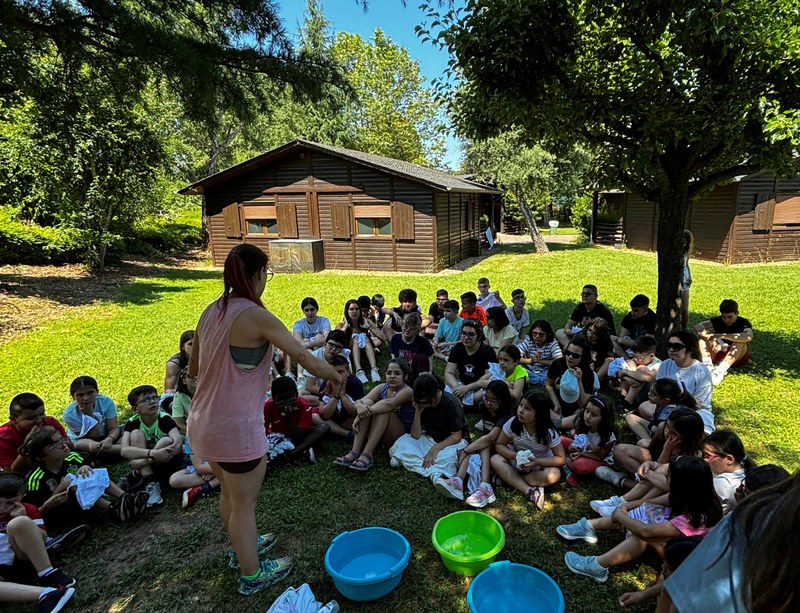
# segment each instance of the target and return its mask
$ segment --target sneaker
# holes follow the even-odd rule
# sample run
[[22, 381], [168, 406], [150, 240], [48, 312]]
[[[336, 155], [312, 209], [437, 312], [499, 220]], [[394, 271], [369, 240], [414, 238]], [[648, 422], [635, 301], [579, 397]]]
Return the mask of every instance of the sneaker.
[[727, 373], [727, 369], [723, 369], [720, 365], [711, 371], [711, 375], [712, 383], [715, 386], [719, 385], [722, 381]]
[[298, 391], [300, 391], [304, 389], [306, 389], [307, 383], [307, 379], [304, 375], [297, 378], [297, 387]]
[[610, 516], [617, 507], [627, 502], [624, 498], [615, 495], [608, 499], [604, 500], [594, 500], [590, 502], [590, 507], [601, 516], [606, 517]]
[[293, 563], [292, 559], [288, 557], [272, 560], [265, 560], [261, 562], [258, 574], [255, 579], [248, 580], [243, 577], [239, 577], [238, 592], [243, 595], [251, 595], [278, 582], [287, 576], [291, 570]]
[[600, 583], [605, 582], [608, 578], [609, 571], [598, 563], [596, 556], [581, 556], [573, 552], [567, 552], [564, 559], [567, 566], [572, 572], [589, 577]]
[[49, 555], [52, 555], [68, 551], [77, 547], [87, 538], [91, 531], [91, 527], [85, 524], [74, 527], [55, 537], [51, 537], [47, 538], [45, 546]]
[[149, 497], [149, 493], [146, 491], [140, 491], [133, 494], [133, 513], [136, 518], [143, 513], [148, 506]]
[[368, 380], [366, 375], [363, 370], [358, 370], [356, 374], [356, 376], [362, 383], [363, 384], [367, 384]]
[[614, 406], [615, 412], [619, 415], [626, 415], [632, 412], [635, 407], [627, 402], [625, 398], [620, 397], [616, 399]]
[[51, 571], [39, 578], [39, 582], [42, 587], [56, 587], [61, 586], [65, 588], [69, 588], [75, 585], [76, 580], [59, 569], [54, 567]]
[[451, 477], [447, 479], [440, 478], [435, 481], [434, 484], [435, 489], [444, 495], [461, 501], [464, 501], [463, 483], [461, 479], [457, 477]]
[[147, 506], [149, 508], [163, 503], [163, 498], [162, 498], [160, 485], [157, 481], [153, 481], [146, 485], [145, 490], [148, 495], [148, 499]]
[[393, 468], [400, 468], [402, 465], [401, 461], [395, 456], [391, 456], [390, 459], [389, 465]]
[[613, 485], [618, 488], [621, 487], [625, 478], [625, 474], [614, 470], [608, 466], [601, 466], [596, 469], [595, 474], [596, 477]]
[[489, 483], [482, 482], [476, 491], [466, 499], [466, 503], [471, 506], [477, 508], [482, 508], [489, 504], [493, 503], [497, 500], [492, 487]]
[[48, 592], [40, 597], [37, 602], [37, 609], [38, 613], [55, 613], [62, 610], [64, 606], [71, 598], [76, 590], [72, 587], [66, 588], [62, 586], [58, 586], [52, 591]]
[[308, 449], [305, 455], [310, 464], [315, 464], [317, 460], [316, 455], [316, 453], [312, 447]]
[[559, 525], [555, 530], [559, 535], [568, 540], [583, 540], [591, 544], [596, 544], [598, 541], [597, 533], [588, 520], [584, 517], [574, 524]]
[[544, 487], [539, 486], [529, 488], [529, 489], [526, 495], [529, 501], [533, 502], [537, 508], [537, 509], [541, 510], [543, 508], [545, 495], [544, 494]]
[[124, 492], [133, 492], [142, 488], [143, 484], [143, 479], [141, 475], [137, 470], [133, 470], [132, 472], [122, 478], [117, 484]]
[[371, 372], [370, 377], [372, 382], [375, 383], [379, 383], [382, 379], [379, 371], [377, 367], [371, 369]]
[[572, 487], [576, 487], [580, 485], [580, 481], [578, 479], [574, 474], [575, 473], [570, 472], [567, 476], [566, 479], [566, 483], [570, 486]]
[[[278, 539], [276, 534], [268, 533], [263, 535], [258, 535], [256, 540], [257, 544], [257, 554], [259, 558], [269, 552], [277, 542]], [[239, 563], [235, 552], [232, 548], [228, 550], [229, 562], [229, 567], [233, 569], [239, 569]]]
[[183, 492], [182, 499], [182, 508], [188, 508], [193, 505], [204, 495], [203, 487], [202, 485], [198, 485], [187, 489]]
[[114, 499], [109, 508], [109, 512], [114, 519], [122, 523], [125, 523], [134, 517], [133, 506], [133, 496], [126, 492], [117, 498]]

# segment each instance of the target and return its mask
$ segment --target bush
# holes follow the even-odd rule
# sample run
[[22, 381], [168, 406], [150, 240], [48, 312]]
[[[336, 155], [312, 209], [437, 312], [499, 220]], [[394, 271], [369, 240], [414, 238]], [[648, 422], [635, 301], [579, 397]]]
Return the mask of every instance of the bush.
[[141, 219], [134, 224], [131, 235], [127, 241], [128, 252], [151, 256], [157, 254], [174, 254], [192, 246], [200, 246], [202, 242], [202, 228], [201, 211], [183, 211], [171, 218], [151, 216]]
[[[64, 227], [46, 227], [24, 222], [19, 219], [17, 210], [9, 206], [0, 206], [0, 264], [29, 264], [38, 265], [47, 264], [88, 263], [94, 251], [94, 234], [90, 231]], [[107, 260], [118, 260], [121, 254], [122, 241], [120, 237], [113, 235], [107, 235], [108, 247]]]
[[589, 238], [591, 230], [591, 212], [593, 199], [591, 195], [587, 194], [577, 197], [572, 207], [570, 219], [574, 228], [578, 229], [584, 237]]

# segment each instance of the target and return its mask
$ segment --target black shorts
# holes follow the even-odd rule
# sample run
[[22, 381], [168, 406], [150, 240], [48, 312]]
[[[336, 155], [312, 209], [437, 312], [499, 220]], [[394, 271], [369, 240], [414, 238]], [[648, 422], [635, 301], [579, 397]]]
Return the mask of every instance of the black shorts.
[[263, 457], [243, 462], [216, 462], [226, 472], [234, 474], [245, 474], [254, 470], [261, 462]]

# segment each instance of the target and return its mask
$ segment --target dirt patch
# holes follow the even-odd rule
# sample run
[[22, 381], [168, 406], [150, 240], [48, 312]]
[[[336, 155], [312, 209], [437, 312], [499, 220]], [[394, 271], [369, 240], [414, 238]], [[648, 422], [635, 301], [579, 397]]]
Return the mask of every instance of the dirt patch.
[[121, 295], [121, 286], [135, 278], [162, 276], [167, 270], [208, 268], [207, 253], [200, 251], [193, 251], [176, 258], [166, 258], [156, 261], [133, 256], [125, 258], [119, 266], [110, 267], [101, 273], [92, 274], [82, 265], [41, 266], [11, 265], [0, 266], [0, 343], [6, 342], [34, 329], [49, 321], [67, 317], [80, 307], [118, 299]]

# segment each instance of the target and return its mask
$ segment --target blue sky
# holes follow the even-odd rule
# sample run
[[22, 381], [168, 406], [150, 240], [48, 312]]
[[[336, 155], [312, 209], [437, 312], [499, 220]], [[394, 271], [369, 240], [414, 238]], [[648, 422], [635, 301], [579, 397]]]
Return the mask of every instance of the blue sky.
[[[334, 30], [360, 34], [365, 39], [371, 38], [374, 28], [379, 27], [396, 43], [408, 49], [411, 57], [419, 63], [421, 72], [426, 79], [426, 85], [430, 86], [432, 80], [443, 75], [448, 59], [448, 54], [429, 43], [422, 43], [415, 33], [414, 28], [425, 21], [425, 15], [418, 9], [418, 0], [408, 0], [405, 7], [400, 0], [370, 0], [366, 14], [357, 0], [322, 0], [323, 9]], [[303, 18], [306, 4], [304, 0], [285, 0], [280, 5], [280, 13], [283, 18], [288, 32], [296, 32]], [[447, 153], [444, 161], [454, 169], [459, 169], [460, 155], [458, 140], [450, 136], [447, 140]]]

